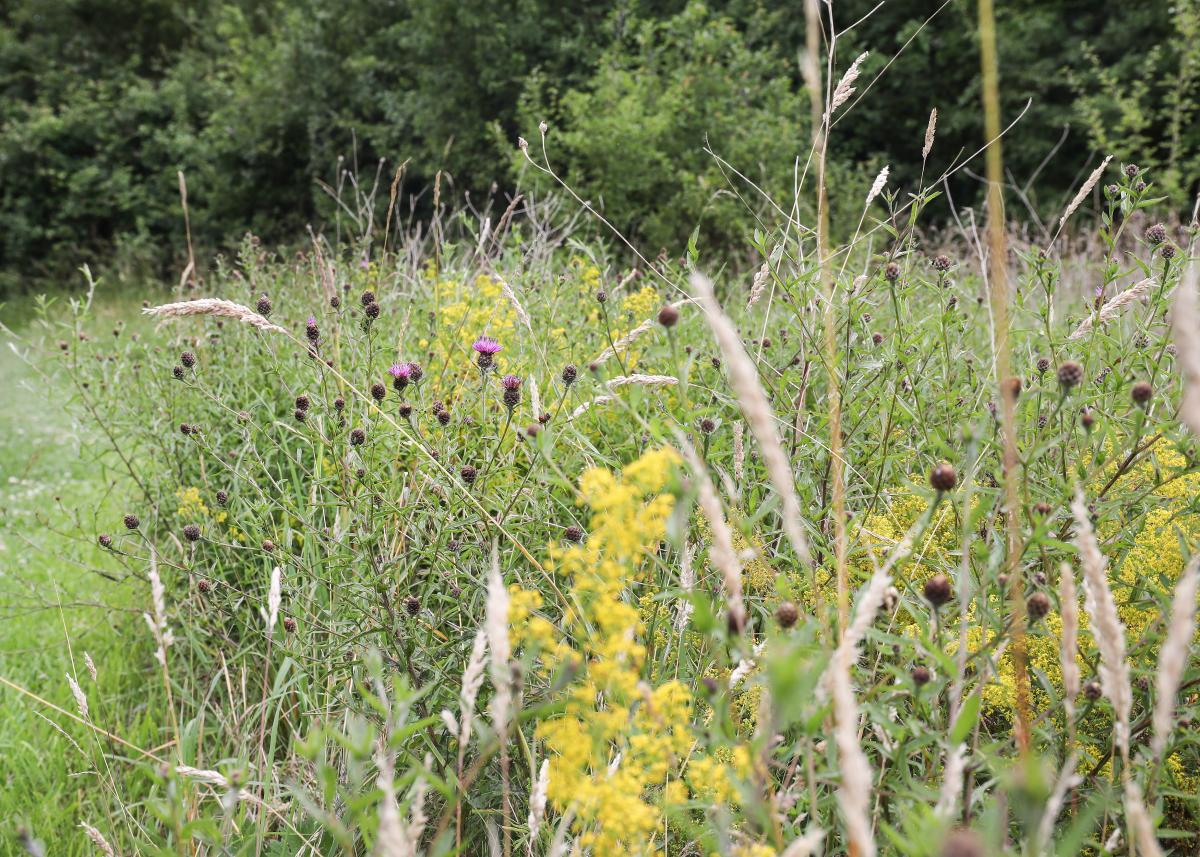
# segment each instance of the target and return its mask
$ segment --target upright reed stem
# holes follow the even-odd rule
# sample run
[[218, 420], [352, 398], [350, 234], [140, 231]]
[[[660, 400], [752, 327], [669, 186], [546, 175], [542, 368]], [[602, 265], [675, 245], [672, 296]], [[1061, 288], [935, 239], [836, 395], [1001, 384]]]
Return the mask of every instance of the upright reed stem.
[[988, 234], [988, 278], [996, 377], [1001, 405], [1008, 580], [1012, 612], [1012, 645], [1016, 692], [1016, 739], [1018, 748], [1024, 757], [1029, 753], [1031, 712], [1026, 635], [1026, 612], [1020, 560], [1021, 542], [1019, 527], [1018, 464], [1015, 429], [1015, 409], [1018, 389], [1011, 375], [1008, 310], [1007, 255], [1002, 187], [1003, 173], [996, 38], [993, 0], [978, 0], [983, 103], [987, 149], [986, 155]]

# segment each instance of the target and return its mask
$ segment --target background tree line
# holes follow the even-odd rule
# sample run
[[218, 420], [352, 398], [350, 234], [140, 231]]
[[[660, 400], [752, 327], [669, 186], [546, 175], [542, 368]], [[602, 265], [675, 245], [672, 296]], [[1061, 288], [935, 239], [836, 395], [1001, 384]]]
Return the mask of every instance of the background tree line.
[[[316, 181], [334, 182], [339, 169], [357, 163], [368, 181], [383, 157], [387, 183], [395, 164], [408, 158], [406, 191], [428, 187], [439, 170], [450, 175], [454, 195], [503, 193], [525, 168], [514, 143], [523, 134], [536, 150], [538, 121], [552, 125], [551, 162], [577, 188], [651, 248], [677, 245], [699, 224], [711, 241], [742, 238], [753, 225], [747, 186], [730, 183], [704, 142], [767, 191], [789, 199], [795, 158], [808, 150], [808, 102], [797, 63], [804, 40], [803, 9], [787, 0], [344, 0], [6, 0], [0, 17], [0, 291], [72, 268], [100, 253], [151, 266], [179, 260], [183, 242], [176, 170], [187, 174], [193, 236], [206, 249], [229, 245], [248, 229], [273, 241], [299, 238], [306, 223], [322, 223], [335, 205]], [[1032, 107], [1006, 145], [1006, 160], [1027, 216], [1056, 207], [1102, 151], [1155, 168], [1157, 179], [1180, 208], [1195, 184], [1200, 134], [1195, 124], [1198, 0], [1149, 0], [1134, 4], [1088, 0], [1001, 0], [999, 7], [1005, 111], [1010, 119], [1032, 98]], [[833, 138], [834, 184], [850, 207], [882, 163], [890, 163], [896, 187], [916, 181], [928, 110], [940, 110], [933, 174], [981, 142], [973, 1], [891, 0], [870, 15], [875, 0], [839, 0], [834, 8], [841, 28], [868, 16], [839, 39], [839, 73], [862, 50], [871, 50], [859, 84], [864, 87], [900, 51], [871, 96], [838, 122]], [[962, 172], [950, 186], [956, 205], [975, 200], [979, 181]]]

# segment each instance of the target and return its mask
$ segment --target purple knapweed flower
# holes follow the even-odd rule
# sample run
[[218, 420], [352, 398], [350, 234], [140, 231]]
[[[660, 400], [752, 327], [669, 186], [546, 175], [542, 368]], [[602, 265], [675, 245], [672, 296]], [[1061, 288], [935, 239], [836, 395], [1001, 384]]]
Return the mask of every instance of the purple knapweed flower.
[[412, 379], [412, 366], [408, 363], [394, 363], [389, 370], [389, 374], [394, 378], [393, 385], [398, 390], [403, 389], [409, 384]]
[[506, 406], [511, 410], [515, 408], [520, 402], [520, 395], [521, 379], [517, 376], [510, 374], [502, 378], [501, 383], [504, 390], [503, 399]]
[[477, 363], [480, 369], [485, 371], [493, 366], [494, 362], [494, 356], [502, 350], [502, 346], [493, 338], [486, 336], [481, 336], [473, 343], [472, 348], [478, 353]]

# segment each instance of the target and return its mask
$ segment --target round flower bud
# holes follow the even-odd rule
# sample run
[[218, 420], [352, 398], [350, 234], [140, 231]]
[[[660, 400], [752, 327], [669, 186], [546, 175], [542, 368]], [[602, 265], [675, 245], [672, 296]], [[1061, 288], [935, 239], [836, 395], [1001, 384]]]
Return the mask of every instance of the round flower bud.
[[126, 514], [123, 519], [124, 526], [130, 530], [136, 530], [140, 525], [140, 520], [135, 514]]
[[1034, 621], [1038, 621], [1045, 617], [1050, 611], [1051, 607], [1051, 602], [1048, 596], [1042, 592], [1036, 592], [1028, 598], [1026, 607], [1029, 617]]
[[1131, 389], [1131, 397], [1134, 402], [1140, 406], [1144, 406], [1151, 400], [1153, 393], [1153, 388], [1149, 382], [1143, 380], [1135, 383]]
[[672, 328], [678, 322], [680, 315], [679, 310], [675, 307], [669, 304], [663, 306], [658, 313], [658, 321], [664, 328]]
[[264, 317], [270, 315], [272, 310], [272, 303], [269, 297], [265, 293], [259, 297], [256, 306], [257, 312]]
[[201, 536], [201, 532], [200, 527], [194, 524], [188, 524], [183, 529], [184, 537], [190, 542], [195, 542], [199, 540]]
[[778, 606], [775, 612], [775, 618], [780, 627], [785, 629], [789, 629], [793, 627], [799, 618], [799, 612], [797, 606], [793, 603], [789, 601], [785, 601]]
[[564, 538], [571, 542], [578, 543], [583, 539], [584, 533], [582, 529], [575, 525], [570, 525], [565, 528], [563, 534]]
[[943, 462], [935, 466], [931, 471], [929, 476], [929, 480], [931, 487], [940, 492], [953, 490], [957, 482], [957, 476], [955, 470], [952, 465]]
[[950, 601], [952, 597], [952, 590], [950, 580], [943, 574], [938, 574], [928, 579], [925, 583], [923, 589], [924, 595], [933, 607], [938, 608]]
[[917, 687], [925, 686], [932, 678], [932, 673], [927, 667], [919, 665], [912, 668], [910, 675], [912, 680]]

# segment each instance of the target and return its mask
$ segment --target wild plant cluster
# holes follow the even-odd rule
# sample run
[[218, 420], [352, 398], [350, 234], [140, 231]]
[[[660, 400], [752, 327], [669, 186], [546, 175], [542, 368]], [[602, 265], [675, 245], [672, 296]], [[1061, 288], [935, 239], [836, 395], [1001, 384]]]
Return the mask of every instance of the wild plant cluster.
[[[125, 514], [73, 535], [104, 547], [103, 576], [129, 585], [141, 616], [122, 630], [147, 667], [139, 698], [100, 700], [89, 675], [71, 676], [91, 816], [84, 831], [103, 853], [187, 854], [874, 855], [1185, 853], [1196, 838], [1200, 750], [1190, 725], [1200, 709], [1200, 672], [1194, 663], [1198, 518], [1196, 278], [1184, 278], [1195, 230], [1152, 221], [1153, 178], [1132, 165], [1097, 170], [1099, 258], [1064, 258], [1052, 243], [1015, 252], [1006, 330], [1012, 372], [997, 379], [996, 317], [974, 233], [934, 246], [916, 230], [930, 190], [906, 199], [877, 181], [854, 236], [828, 252], [792, 218], [755, 235], [753, 273], [716, 272], [694, 243], [684, 257], [625, 264], [610, 249], [552, 228], [537, 204], [525, 200], [493, 223], [462, 212], [395, 245], [323, 243], [283, 260], [250, 239], [197, 286], [207, 298], [146, 306], [161, 325], [139, 340], [88, 335], [88, 304], [48, 317], [75, 410], [96, 425]], [[1081, 264], [1094, 289], [1074, 288]], [[136, 715], [144, 741], [126, 738]]]

